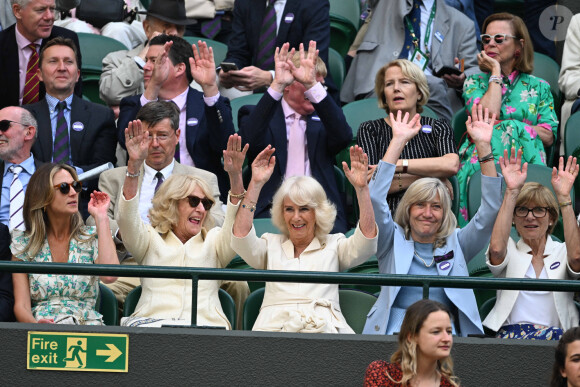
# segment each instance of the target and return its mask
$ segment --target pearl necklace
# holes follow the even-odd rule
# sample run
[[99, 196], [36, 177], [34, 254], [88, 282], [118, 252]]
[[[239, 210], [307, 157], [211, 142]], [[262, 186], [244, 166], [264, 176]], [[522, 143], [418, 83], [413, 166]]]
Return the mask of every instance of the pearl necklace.
[[434, 261], [434, 256], [431, 263], [429, 264], [426, 263], [425, 259], [424, 259], [420, 256], [416, 250], [414, 250], [414, 255], [422, 261], [427, 268], [431, 267], [433, 265]]

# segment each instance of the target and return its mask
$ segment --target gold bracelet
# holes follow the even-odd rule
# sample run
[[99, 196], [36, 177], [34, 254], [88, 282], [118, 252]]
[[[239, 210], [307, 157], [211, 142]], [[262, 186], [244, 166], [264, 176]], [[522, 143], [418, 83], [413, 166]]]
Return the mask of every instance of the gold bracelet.
[[233, 194], [230, 189], [228, 192], [228, 195], [233, 198], [240, 199], [244, 198], [247, 192], [245, 189], [241, 194]]
[[572, 201], [566, 201], [568, 202], [559, 203], [560, 208], [572, 205]]
[[398, 180], [399, 192], [403, 191], [402, 190], [401, 177], [401, 173], [396, 174], [398, 175]]
[[248, 205], [242, 204], [242, 208], [247, 209], [251, 212], [254, 212], [256, 210], [256, 206], [254, 205]]

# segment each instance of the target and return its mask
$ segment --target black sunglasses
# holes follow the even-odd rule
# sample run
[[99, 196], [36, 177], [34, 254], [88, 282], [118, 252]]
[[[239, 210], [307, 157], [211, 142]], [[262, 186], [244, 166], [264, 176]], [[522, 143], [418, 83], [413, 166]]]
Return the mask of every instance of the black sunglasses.
[[77, 194], [78, 193], [80, 192], [82, 188], [82, 183], [79, 181], [75, 181], [72, 183], [63, 182], [62, 184], [54, 185], [54, 188], [59, 189], [61, 193], [65, 195], [69, 194], [71, 186]]
[[0, 132], [4, 132], [8, 130], [10, 128], [11, 124], [12, 123], [16, 123], [26, 127], [27, 125], [24, 124], [19, 122], [8, 120], [1, 120], [0, 123]]
[[189, 204], [192, 208], [196, 208], [199, 204], [201, 202], [205, 210], [208, 211], [210, 210], [214, 203], [211, 199], [207, 198], [203, 198], [203, 199], [193, 195], [187, 197]]

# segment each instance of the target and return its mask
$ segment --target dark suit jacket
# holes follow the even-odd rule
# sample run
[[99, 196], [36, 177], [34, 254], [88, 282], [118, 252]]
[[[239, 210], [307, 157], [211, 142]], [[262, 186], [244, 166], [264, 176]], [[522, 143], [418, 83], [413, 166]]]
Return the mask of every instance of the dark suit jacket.
[[[352, 130], [348, 124], [342, 112], [333, 99], [328, 96], [317, 104], [313, 104], [315, 112], [307, 118], [306, 138], [308, 149], [308, 154], [312, 176], [322, 185], [330, 201], [336, 205], [338, 211], [333, 232], [346, 232], [348, 228], [343, 201], [340, 196], [333, 169], [336, 154], [347, 146], [353, 138]], [[276, 148], [276, 165], [273, 173], [269, 180], [262, 189], [256, 208], [256, 217], [270, 217], [270, 209], [273, 196], [280, 185], [285, 174], [287, 162], [287, 136], [285, 119], [281, 102], [275, 100], [266, 92], [256, 106], [247, 105], [242, 107], [239, 112], [240, 124], [239, 132], [244, 143], [249, 143], [250, 147], [248, 152], [249, 164], [269, 144]]]
[[[328, 69], [328, 49], [330, 45], [330, 33], [329, 4], [328, 0], [287, 0], [276, 39], [276, 46], [280, 47], [287, 42], [298, 51], [301, 42], [307, 51], [310, 40], [316, 40], [320, 58], [326, 63]], [[258, 44], [261, 27], [265, 12], [266, 0], [236, 0], [234, 6], [231, 38], [228, 43], [228, 51], [225, 62], [235, 62], [240, 69], [256, 63], [259, 49]], [[337, 101], [338, 93], [329, 73], [325, 80], [331, 94]]]
[[[14, 298], [13, 291], [12, 274], [9, 272], [0, 272], [0, 322], [15, 321], [14, 311], [13, 313], [14, 305]], [[12, 257], [10, 246], [11, 239], [8, 227], [0, 222], [0, 260], [10, 261]]]
[[[108, 162], [116, 164], [116, 131], [114, 114], [111, 109], [102, 105], [90, 102], [74, 96], [71, 105], [70, 139], [71, 151], [71, 160], [73, 165], [87, 171]], [[53, 154], [53, 142], [50, 115], [47, 100], [43, 99], [37, 103], [23, 106], [34, 115], [38, 122], [37, 139], [32, 148], [32, 152], [35, 158], [43, 162], [51, 162]], [[83, 191], [81, 198], [94, 190], [98, 189], [98, 178], [86, 182], [88, 189]], [[83, 129], [78, 131], [71, 126], [78, 122], [83, 123]]]
[[[226, 202], [229, 188], [229, 179], [223, 168], [222, 160], [223, 151], [226, 147], [229, 136], [234, 134], [234, 129], [230, 104], [228, 98], [220, 97], [214, 106], [207, 106], [203, 99], [203, 93], [189, 87], [186, 108], [186, 141], [187, 149], [197, 167], [214, 173], [218, 178], [221, 202]], [[118, 122], [118, 130], [119, 142], [125, 149], [125, 142], [124, 131], [130, 121], [134, 120], [141, 106], [140, 100], [141, 95], [122, 98], [120, 105], [120, 112]]]
[[[16, 41], [15, 24], [0, 32], [0, 84], [2, 88], [0, 95], [0, 109], [9, 106], [19, 106], [19, 66], [18, 47]], [[64, 28], [53, 26], [51, 34], [47, 39], [42, 39], [41, 48], [50, 40], [55, 37], [60, 36], [67, 38], [72, 39], [77, 46], [78, 54], [77, 60], [79, 70], [82, 65], [80, 49], [78, 37], [76, 33]], [[82, 97], [82, 81], [80, 78], [75, 87], [75, 95]], [[45, 95], [45, 87], [41, 81], [40, 86], [39, 100], [43, 99]]]

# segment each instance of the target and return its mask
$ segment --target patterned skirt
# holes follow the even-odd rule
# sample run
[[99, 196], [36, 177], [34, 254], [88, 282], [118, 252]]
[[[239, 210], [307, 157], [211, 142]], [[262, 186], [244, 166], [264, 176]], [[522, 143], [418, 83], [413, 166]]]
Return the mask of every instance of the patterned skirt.
[[514, 324], [502, 326], [496, 334], [496, 338], [517, 339], [544, 340], [559, 340], [563, 334], [563, 330], [561, 328], [553, 327], [549, 327], [541, 325], [529, 324]]

